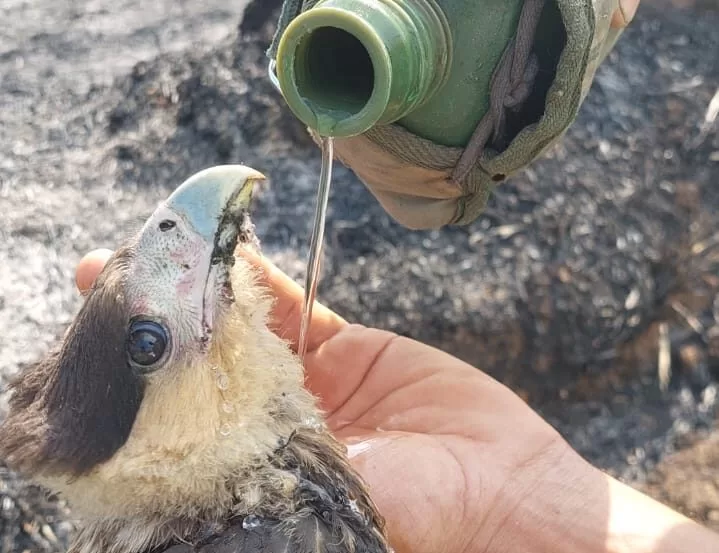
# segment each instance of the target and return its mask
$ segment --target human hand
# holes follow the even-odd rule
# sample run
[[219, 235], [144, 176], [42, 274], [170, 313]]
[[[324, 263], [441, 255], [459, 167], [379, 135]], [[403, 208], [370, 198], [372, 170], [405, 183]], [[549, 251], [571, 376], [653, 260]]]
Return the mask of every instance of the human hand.
[[[321, 304], [315, 304], [305, 365], [307, 385], [319, 398], [332, 431], [347, 444], [352, 463], [367, 482], [372, 497], [387, 521], [390, 540], [397, 553], [503, 553], [507, 552], [558, 553], [666, 553], [718, 551], [719, 536], [590, 466], [546, 423], [515, 394], [480, 371], [436, 349], [384, 331], [350, 324]], [[272, 329], [296, 350], [303, 300], [303, 289], [264, 258], [244, 253], [259, 268], [263, 281], [276, 297], [271, 323]], [[79, 290], [88, 290], [112, 252], [99, 249], [87, 255], [78, 265], [76, 279]]]
[[[347, 444], [353, 464], [368, 483], [371, 494], [388, 523], [391, 542], [397, 553], [484, 551], [491, 541], [493, 547], [506, 538], [499, 534], [504, 521], [545, 472], [557, 466], [565, 455], [574, 455], [558, 434], [509, 390], [476, 369], [436, 349], [385, 331], [350, 324], [319, 304], [314, 309], [306, 361], [307, 385], [319, 398], [333, 433]], [[297, 348], [303, 293], [302, 288], [265, 259], [253, 256], [251, 260], [260, 268], [265, 282], [277, 299], [271, 323], [274, 331]], [[112, 252], [101, 250], [84, 257], [77, 269], [77, 285], [82, 290], [88, 289]]]

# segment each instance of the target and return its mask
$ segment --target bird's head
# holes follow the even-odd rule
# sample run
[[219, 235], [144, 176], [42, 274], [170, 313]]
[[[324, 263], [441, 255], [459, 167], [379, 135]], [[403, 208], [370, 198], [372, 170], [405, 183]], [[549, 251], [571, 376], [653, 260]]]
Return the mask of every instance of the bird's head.
[[313, 400], [304, 390], [301, 366], [286, 344], [270, 332], [266, 324], [272, 300], [259, 285], [253, 267], [242, 257], [234, 256], [236, 245], [253, 237], [246, 224], [253, 184], [264, 176], [249, 167], [228, 164], [202, 171], [181, 184], [153, 213], [136, 236], [118, 248], [101, 273], [58, 347], [43, 360], [23, 372], [13, 387], [9, 413], [0, 430], [0, 455], [9, 466], [66, 495], [75, 509], [89, 515], [131, 516], [137, 513], [180, 511], [222, 501], [228, 480], [246, 471], [274, 449], [301, 419], [315, 412]]

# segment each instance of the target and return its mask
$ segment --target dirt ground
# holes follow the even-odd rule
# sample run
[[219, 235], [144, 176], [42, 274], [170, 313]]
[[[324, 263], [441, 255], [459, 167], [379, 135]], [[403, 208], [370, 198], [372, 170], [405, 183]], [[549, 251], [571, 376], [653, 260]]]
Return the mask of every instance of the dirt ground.
[[[719, 430], [715, 427], [719, 383], [719, 233], [719, 131], [709, 108], [719, 83], [719, 12], [711, 1], [644, 0], [637, 19], [600, 71], [577, 122], [560, 144], [528, 170], [500, 186], [484, 216], [468, 227], [413, 233], [394, 224], [347, 168], [336, 167], [328, 224], [328, 241], [319, 298], [351, 320], [386, 328], [437, 345], [502, 379], [535, 407], [591, 462], [719, 531]], [[0, 149], [0, 314], [6, 322], [1, 344], [0, 375], [5, 378], [43, 354], [80, 305], [73, 283], [74, 264], [91, 247], [114, 247], [171, 189], [193, 172], [217, 163], [245, 162], [271, 177], [257, 199], [255, 222], [266, 253], [298, 280], [302, 278], [319, 164], [318, 152], [266, 79], [264, 52], [275, 22], [270, 1], [253, 3], [241, 24], [245, 2], [108, 0], [39, 2], [9, 0], [0, 9]], [[72, 532], [71, 515], [66, 506], [0, 468], [0, 552], [63, 551]], [[0, 417], [7, 397], [0, 394]]]

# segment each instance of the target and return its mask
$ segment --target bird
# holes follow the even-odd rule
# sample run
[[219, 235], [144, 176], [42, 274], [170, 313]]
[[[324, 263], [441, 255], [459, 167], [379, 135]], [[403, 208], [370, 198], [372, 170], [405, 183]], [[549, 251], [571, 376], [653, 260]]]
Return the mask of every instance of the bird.
[[351, 467], [346, 448], [330, 433], [318, 399], [305, 387], [302, 362], [287, 342], [271, 331], [269, 320], [273, 298], [256, 269], [240, 250], [260, 247], [249, 212], [256, 183], [266, 180], [263, 174], [247, 165], [216, 165], [193, 174], [161, 201], [140, 229], [114, 251], [59, 341], [43, 358], [21, 371], [11, 383], [8, 413], [0, 426], [0, 456], [9, 468], [65, 499], [80, 523], [67, 553], [391, 553], [385, 522], [360, 475]]

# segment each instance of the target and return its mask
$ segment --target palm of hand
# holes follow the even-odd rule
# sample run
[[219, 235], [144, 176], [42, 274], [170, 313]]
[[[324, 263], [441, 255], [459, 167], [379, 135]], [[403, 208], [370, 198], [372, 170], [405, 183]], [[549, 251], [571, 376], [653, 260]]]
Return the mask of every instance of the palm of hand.
[[[557, 442], [555, 435], [520, 399], [488, 376], [444, 353], [413, 341], [383, 331], [344, 324], [339, 331], [307, 355], [306, 362], [309, 388], [321, 398], [330, 427], [348, 446], [353, 463], [369, 484], [371, 493], [389, 524], [391, 541], [397, 552], [454, 552], [475, 550], [493, 539], [493, 526], [498, 517], [491, 516], [499, 493], [516, 472], [515, 468], [534, 463]], [[510, 426], [513, 422], [526, 426], [536, 424], [536, 441], [519, 438]]]

